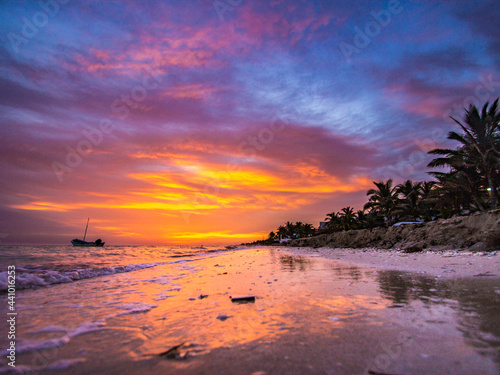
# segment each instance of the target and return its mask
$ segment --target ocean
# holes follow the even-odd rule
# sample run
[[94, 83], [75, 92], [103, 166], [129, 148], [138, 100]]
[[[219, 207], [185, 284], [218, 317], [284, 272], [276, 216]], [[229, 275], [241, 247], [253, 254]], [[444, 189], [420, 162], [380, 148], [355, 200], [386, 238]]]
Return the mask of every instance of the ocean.
[[228, 251], [224, 247], [186, 246], [110, 246], [90, 248], [82, 247], [41, 245], [37, 246], [19, 245], [15, 246], [0, 246], [0, 292], [5, 292], [7, 288], [7, 267], [14, 265], [17, 271], [16, 286], [18, 290], [22, 289], [42, 287], [54, 284], [65, 283], [102, 276], [134, 271], [155, 266], [177, 262], [196, 257], [203, 257], [214, 253]]

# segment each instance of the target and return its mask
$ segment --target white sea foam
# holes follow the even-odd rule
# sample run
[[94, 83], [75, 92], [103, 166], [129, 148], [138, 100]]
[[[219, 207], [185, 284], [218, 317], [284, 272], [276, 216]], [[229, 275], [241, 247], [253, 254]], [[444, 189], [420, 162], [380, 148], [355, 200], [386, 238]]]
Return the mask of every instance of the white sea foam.
[[54, 326], [50, 325], [52, 326], [47, 326], [32, 332], [30, 333], [39, 333], [56, 332], [67, 332], [68, 330], [68, 329], [58, 326]]
[[[79, 280], [134, 271], [161, 265], [179, 264], [182, 270], [190, 272], [195, 270], [186, 264], [200, 260], [217, 256], [222, 249], [208, 249], [201, 253], [197, 250], [188, 248], [183, 249], [157, 248], [141, 247], [121, 247], [101, 249], [75, 249], [64, 246], [14, 246], [3, 250], [4, 259], [10, 259], [8, 264], [0, 258], [0, 267], [2, 271], [7, 269], [7, 265], [16, 264], [16, 290], [44, 287], [55, 284], [68, 283]], [[0, 293], [6, 292], [8, 288], [7, 271], [0, 272]], [[146, 263], [136, 264], [134, 259], [143, 258]], [[133, 264], [123, 265], [115, 265], [129, 260]], [[173, 256], [180, 259], [171, 259]], [[150, 260], [146, 260], [149, 256]]]
[[142, 313], [150, 311], [152, 309], [157, 307], [157, 305], [152, 305], [141, 302], [137, 302], [139, 303], [130, 303], [117, 306], [116, 307], [128, 311], [117, 314], [117, 316], [133, 314]]
[[56, 339], [42, 340], [31, 340], [21, 341], [16, 347], [16, 353], [21, 354], [35, 351], [40, 350], [49, 349], [59, 347], [63, 345], [68, 343], [70, 339], [66, 336]]
[[[91, 332], [103, 330], [107, 320], [115, 318], [119, 316], [149, 312], [152, 309], [157, 307], [157, 305], [152, 305], [141, 302], [136, 303], [129, 303], [116, 306], [118, 308], [126, 311], [113, 314], [94, 322], [87, 323], [83, 323], [78, 327], [74, 329], [69, 329], [58, 326], [46, 326], [30, 333], [43, 333], [62, 332], [66, 334], [59, 338], [43, 340], [24, 340], [19, 342], [16, 347], [16, 353], [20, 354], [49, 349], [58, 348], [69, 343], [71, 339], [77, 336]], [[74, 364], [72, 361], [81, 361], [78, 359], [74, 360], [66, 361], [59, 361], [54, 363], [54, 369], [59, 366], [66, 368]]]
[[[42, 340], [27, 340], [19, 342], [16, 348], [16, 353], [19, 354], [31, 352], [39, 350], [55, 348], [66, 344], [74, 337], [90, 332], [101, 330], [103, 329], [104, 321], [100, 320], [92, 323], [84, 323], [75, 329], [65, 329], [61, 327], [57, 327], [66, 331], [66, 334], [62, 337], [54, 339]], [[54, 329], [55, 326], [48, 326], [37, 331], [38, 332], [55, 332], [49, 330]]]
[[[56, 284], [73, 282], [77, 280], [94, 278], [96, 277], [122, 273], [135, 271], [153, 267], [167, 263], [149, 263], [147, 264], [136, 264], [115, 266], [99, 268], [86, 268], [60, 272], [50, 270], [40, 271], [36, 273], [26, 273], [20, 272], [16, 273], [16, 277], [15, 281], [17, 290], [37, 287], [41, 287]], [[0, 273], [0, 292], [6, 292], [8, 287], [7, 280], [7, 271], [5, 271]]]
[[[198, 256], [187, 259], [181, 259], [165, 262], [139, 264], [121, 265], [112, 266], [97, 268], [79, 268], [65, 271], [47, 270], [31, 270], [23, 266], [19, 266], [16, 273], [16, 290], [43, 287], [55, 284], [68, 283], [79, 280], [92, 278], [135, 271], [158, 266], [158, 265], [177, 264], [182, 264], [212, 257], [214, 255], [208, 255], [197, 254]], [[0, 292], [6, 292], [8, 288], [7, 279], [7, 271], [0, 272]], [[181, 266], [181, 270], [193, 271], [196, 267], [185, 265]]]
[[177, 276], [172, 274], [170, 275], [164, 275], [143, 280], [145, 281], [152, 282], [163, 285], [176, 285], [171, 281]]
[[170, 295], [166, 294], [167, 292], [168, 291], [163, 291], [153, 300], [158, 301], [164, 300], [168, 298], [175, 297], [175, 295]]
[[166, 263], [168, 264], [184, 263], [186, 262], [191, 261], [193, 260], [190, 259], [179, 259], [181, 260], [177, 260]]

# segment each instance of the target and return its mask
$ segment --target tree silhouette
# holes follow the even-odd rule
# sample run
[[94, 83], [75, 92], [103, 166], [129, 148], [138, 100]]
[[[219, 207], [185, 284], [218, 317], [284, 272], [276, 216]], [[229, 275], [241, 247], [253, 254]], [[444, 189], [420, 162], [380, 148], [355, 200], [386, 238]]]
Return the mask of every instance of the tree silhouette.
[[[475, 105], [470, 105], [462, 123], [452, 117], [462, 130], [461, 134], [455, 131], [449, 131], [447, 139], [459, 141], [460, 145], [457, 149], [434, 149], [428, 153], [442, 156], [431, 161], [427, 167], [451, 167], [450, 173], [455, 173], [460, 179], [476, 185], [473, 189], [469, 186], [469, 191], [478, 190], [489, 196], [490, 207], [494, 208], [499, 204], [500, 200], [498, 188], [500, 176], [500, 112], [498, 106], [499, 98], [491, 105], [487, 102], [480, 112]], [[476, 205], [480, 200], [481, 196], [475, 195]]]

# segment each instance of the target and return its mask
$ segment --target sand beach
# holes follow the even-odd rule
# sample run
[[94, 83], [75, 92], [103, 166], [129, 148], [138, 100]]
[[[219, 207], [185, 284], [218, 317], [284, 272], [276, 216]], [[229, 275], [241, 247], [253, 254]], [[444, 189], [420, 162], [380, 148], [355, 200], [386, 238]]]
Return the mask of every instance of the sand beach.
[[[1, 373], [116, 374], [414, 374], [472, 373], [495, 374], [500, 373], [500, 327], [498, 320], [500, 301], [499, 255], [495, 253], [484, 254], [454, 253], [404, 254], [391, 251], [261, 247], [206, 254], [138, 270], [20, 291], [17, 298], [18, 314], [17, 366], [12, 370], [2, 357]], [[256, 300], [245, 304], [232, 302], [230, 296], [254, 295]]]
[[383, 250], [371, 248], [361, 249], [334, 249], [326, 247], [320, 248], [309, 248], [289, 248], [294, 254], [318, 256], [370, 268], [413, 272], [439, 278], [451, 278], [486, 277], [500, 278], [500, 251], [475, 252], [464, 250], [434, 251], [430, 250], [417, 253], [406, 253], [400, 250]]

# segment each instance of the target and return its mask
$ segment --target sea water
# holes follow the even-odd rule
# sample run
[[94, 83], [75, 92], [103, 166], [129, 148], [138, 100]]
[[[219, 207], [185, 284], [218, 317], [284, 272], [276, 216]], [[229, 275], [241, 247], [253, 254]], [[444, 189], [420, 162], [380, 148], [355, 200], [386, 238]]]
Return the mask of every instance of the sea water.
[[116, 246], [94, 247], [52, 246], [20, 246], [0, 246], [0, 292], [7, 290], [7, 266], [15, 266], [17, 271], [16, 284], [17, 289], [24, 289], [42, 287], [54, 284], [65, 283], [107, 275], [129, 272], [174, 262], [180, 259], [186, 259], [197, 256], [202, 257], [208, 254], [227, 250], [221, 247], [187, 246]]

